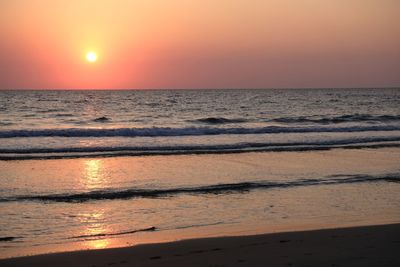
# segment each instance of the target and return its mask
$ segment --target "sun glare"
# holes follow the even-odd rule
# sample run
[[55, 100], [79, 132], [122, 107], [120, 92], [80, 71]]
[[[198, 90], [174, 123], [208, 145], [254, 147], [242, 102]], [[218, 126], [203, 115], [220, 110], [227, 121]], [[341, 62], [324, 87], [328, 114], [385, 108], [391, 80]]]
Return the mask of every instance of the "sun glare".
[[87, 61], [91, 62], [95, 62], [97, 59], [97, 55], [96, 53], [91, 51], [92, 52], [88, 52], [86, 55], [86, 57]]

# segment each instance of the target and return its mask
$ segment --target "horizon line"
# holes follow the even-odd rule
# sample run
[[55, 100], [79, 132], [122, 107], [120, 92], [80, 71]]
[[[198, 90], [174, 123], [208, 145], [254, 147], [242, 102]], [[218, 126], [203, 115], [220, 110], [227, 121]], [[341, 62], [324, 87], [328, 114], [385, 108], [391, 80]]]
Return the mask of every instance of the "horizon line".
[[153, 91], [160, 90], [303, 90], [308, 89], [312, 90], [325, 89], [400, 89], [400, 85], [398, 86], [382, 86], [360, 87], [264, 87], [234, 88], [230, 87], [210, 88], [149, 88], [6, 88], [0, 88], [0, 91], [46, 91], [44, 90], [53, 91], [79, 91], [77, 90], [86, 91], [109, 91], [113, 90], [118, 91], [142, 91], [149, 90]]

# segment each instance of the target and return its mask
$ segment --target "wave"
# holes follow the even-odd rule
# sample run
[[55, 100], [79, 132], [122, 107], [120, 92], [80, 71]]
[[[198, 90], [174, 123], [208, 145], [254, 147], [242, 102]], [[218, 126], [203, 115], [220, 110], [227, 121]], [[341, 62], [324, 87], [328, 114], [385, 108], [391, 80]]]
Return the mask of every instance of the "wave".
[[320, 179], [304, 179], [292, 181], [285, 181], [281, 182], [275, 181], [262, 181], [248, 182], [232, 183], [209, 185], [194, 187], [161, 188], [157, 189], [136, 188], [121, 190], [112, 190], [93, 191], [82, 193], [49, 194], [45, 195], [28, 195], [0, 198], [0, 202], [23, 201], [62, 202], [76, 203], [99, 200], [112, 200], [138, 198], [145, 198], [168, 197], [184, 194], [200, 195], [205, 194], [243, 193], [258, 189], [287, 188], [305, 186], [327, 185], [355, 183], [376, 182], [400, 182], [400, 174], [395, 174], [389, 174], [381, 176], [361, 175], [336, 175]]
[[194, 120], [191, 120], [191, 122], [203, 123], [208, 124], [223, 124], [242, 123], [248, 121], [244, 119], [230, 119], [222, 117], [205, 117], [207, 118], [202, 118]]
[[0, 242], [6, 242], [15, 241], [13, 240], [18, 239], [18, 237], [7, 236], [5, 237], [0, 237]]
[[72, 117], [75, 115], [71, 113], [59, 113], [54, 115], [56, 117]]
[[45, 110], [41, 110], [35, 111], [38, 113], [48, 113], [61, 112], [65, 110], [62, 109], [49, 109]]
[[302, 133], [355, 132], [378, 131], [400, 131], [400, 125], [373, 125], [369, 126], [330, 127], [298, 127], [272, 126], [252, 128], [235, 127], [231, 128], [203, 127], [191, 127], [179, 128], [161, 127], [139, 128], [78, 128], [56, 129], [8, 130], [0, 131], [0, 138], [31, 137], [150, 137], [173, 136], [191, 136], [212, 135], [243, 134], [264, 134], [287, 133]]
[[389, 137], [361, 137], [335, 140], [323, 141], [285, 142], [268, 143], [260, 142], [245, 142], [233, 144], [200, 145], [176, 145], [154, 146], [111, 146], [81, 147], [44, 148], [14, 148], [10, 149], [6, 148], [0, 148], [0, 154], [26, 154], [49, 153], [82, 153], [107, 152], [130, 151], [189, 151], [214, 150], [218, 151], [229, 150], [239, 150], [255, 148], [268, 148], [306, 146], [335, 146], [344, 145], [389, 142], [400, 142], [400, 136], [391, 136]]
[[88, 235], [82, 235], [70, 237], [69, 239], [73, 239], [88, 238], [93, 238], [111, 236], [115, 236], [122, 235], [131, 234], [139, 232], [145, 232], [156, 231], [157, 229], [157, 228], [153, 226], [153, 227], [128, 231], [119, 232], [113, 233], [104, 233]]
[[97, 118], [92, 121], [97, 122], [104, 122], [102, 123], [106, 122], [109, 122], [110, 120], [110, 119], [104, 116]]
[[[331, 145], [309, 145], [287, 146], [266, 146], [254, 144], [253, 146], [245, 147], [231, 147], [227, 145], [224, 147], [195, 147], [187, 148], [177, 147], [169, 150], [165, 147], [160, 149], [147, 148], [144, 150], [131, 150], [129, 147], [116, 150], [112, 148], [107, 151], [103, 148], [99, 148], [99, 151], [73, 152], [24, 153], [0, 153], [0, 160], [8, 161], [17, 160], [48, 159], [84, 158], [109, 157], [136, 156], [156, 156], [200, 154], [227, 154], [253, 152], [294, 152], [317, 151], [323, 151], [335, 149], [364, 149], [368, 148], [373, 149], [381, 148], [400, 147], [400, 143], [396, 142], [384, 142], [380, 143], [371, 143], [351, 144], [347, 145], [343, 144]], [[75, 149], [79, 150], [80, 148]]]
[[346, 115], [330, 117], [315, 118], [306, 116], [294, 117], [284, 117], [273, 119], [270, 121], [285, 123], [306, 123], [325, 124], [329, 124], [333, 123], [334, 124], [350, 122], [395, 122], [400, 121], [400, 115], [380, 115], [358, 114], [352, 115]]
[[0, 126], [9, 126], [14, 124], [15, 123], [9, 122], [4, 122], [0, 121]]

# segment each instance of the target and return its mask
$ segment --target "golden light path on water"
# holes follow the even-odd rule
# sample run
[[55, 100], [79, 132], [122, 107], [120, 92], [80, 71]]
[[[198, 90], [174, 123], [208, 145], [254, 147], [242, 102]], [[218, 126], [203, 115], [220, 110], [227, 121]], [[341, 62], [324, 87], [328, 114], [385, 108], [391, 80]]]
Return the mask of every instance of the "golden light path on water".
[[103, 187], [102, 185], [104, 181], [104, 169], [103, 162], [99, 159], [89, 159], [84, 162], [85, 167], [84, 169], [85, 173], [82, 177], [83, 181], [83, 183], [87, 189], [101, 188]]
[[[85, 242], [85, 246], [89, 248], [96, 249], [105, 248], [110, 245], [110, 240], [104, 236], [100, 236], [110, 232], [105, 222], [105, 210], [101, 208], [93, 209], [92, 212], [82, 213], [78, 215], [79, 220], [82, 225], [84, 225], [84, 231], [79, 235], [84, 236]], [[91, 190], [96, 189], [100, 189], [104, 187], [105, 180], [104, 169], [103, 161], [99, 159], [89, 159], [84, 161], [84, 172], [82, 176], [82, 182], [87, 189]]]
[[97, 210], [93, 210], [93, 212], [87, 213], [82, 213], [78, 215], [81, 224], [85, 226], [84, 230], [81, 234], [81, 236], [84, 236], [85, 242], [85, 247], [96, 249], [105, 248], [109, 246], [110, 240], [104, 237], [98, 235], [103, 235], [108, 233], [108, 230], [104, 222], [105, 212], [101, 208]]

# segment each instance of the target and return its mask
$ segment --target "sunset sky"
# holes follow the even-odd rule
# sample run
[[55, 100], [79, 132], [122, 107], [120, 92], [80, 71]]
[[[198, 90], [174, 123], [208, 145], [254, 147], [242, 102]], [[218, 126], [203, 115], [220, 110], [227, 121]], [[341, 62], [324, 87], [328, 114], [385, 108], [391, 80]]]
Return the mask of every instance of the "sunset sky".
[[[25, 89], [93, 88], [97, 89], [116, 88], [260, 88], [325, 87], [357, 87], [400, 86], [400, 1], [394, 0], [178, 0], [0, 0], [0, 89]], [[96, 53], [96, 61], [90, 63], [85, 57], [89, 51]]]

